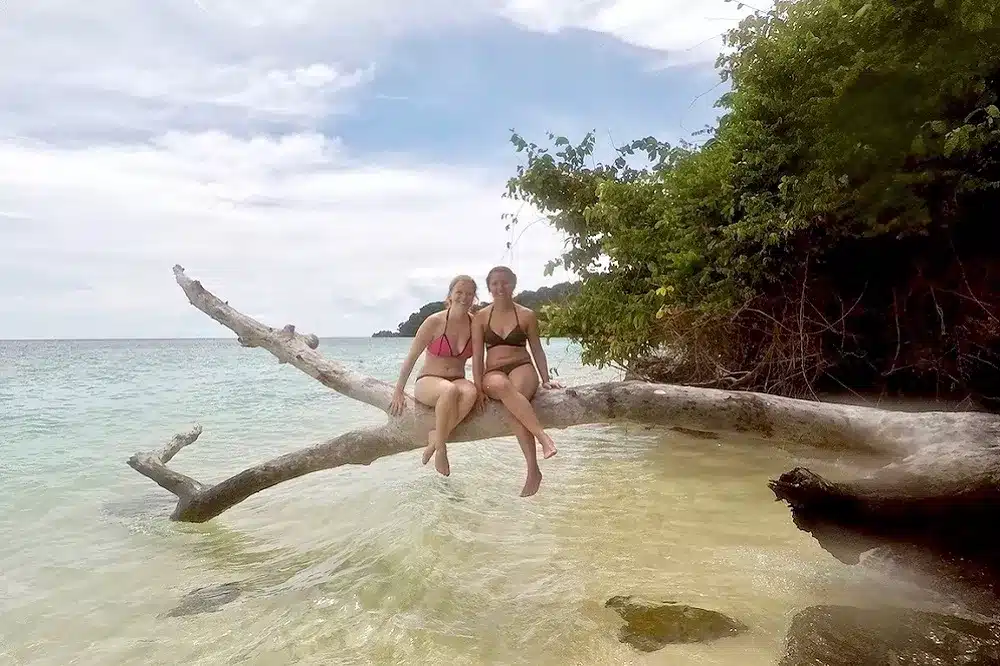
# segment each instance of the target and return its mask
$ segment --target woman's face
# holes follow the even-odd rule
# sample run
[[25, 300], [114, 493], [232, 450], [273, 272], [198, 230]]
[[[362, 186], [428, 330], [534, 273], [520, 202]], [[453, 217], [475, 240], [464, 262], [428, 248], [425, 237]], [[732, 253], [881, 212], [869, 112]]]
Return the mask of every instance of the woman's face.
[[453, 288], [450, 294], [450, 301], [455, 305], [466, 310], [470, 309], [474, 302], [476, 294], [475, 286], [466, 280], [460, 280]]
[[491, 295], [496, 299], [510, 299], [516, 282], [512, 275], [505, 271], [495, 271], [489, 278], [487, 286]]

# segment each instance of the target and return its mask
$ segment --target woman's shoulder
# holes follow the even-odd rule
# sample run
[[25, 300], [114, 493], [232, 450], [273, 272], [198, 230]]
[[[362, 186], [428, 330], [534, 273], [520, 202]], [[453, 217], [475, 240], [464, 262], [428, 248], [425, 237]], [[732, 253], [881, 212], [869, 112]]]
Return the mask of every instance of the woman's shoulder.
[[514, 307], [519, 317], [535, 317], [535, 311], [530, 308], [515, 302]]
[[441, 323], [446, 316], [446, 311], [442, 310], [443, 311], [436, 312], [429, 315], [425, 318], [421, 325], [422, 328], [435, 327]]

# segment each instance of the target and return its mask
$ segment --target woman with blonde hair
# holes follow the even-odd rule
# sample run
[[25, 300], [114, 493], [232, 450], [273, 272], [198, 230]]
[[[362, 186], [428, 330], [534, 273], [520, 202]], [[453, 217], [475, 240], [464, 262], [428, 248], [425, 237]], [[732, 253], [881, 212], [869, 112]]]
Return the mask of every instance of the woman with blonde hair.
[[477, 401], [478, 393], [474, 384], [465, 378], [465, 363], [472, 355], [472, 317], [470, 310], [476, 299], [477, 284], [469, 275], [459, 275], [452, 279], [445, 302], [445, 309], [427, 317], [418, 329], [401, 369], [390, 408], [390, 414], [401, 415], [405, 404], [404, 388], [418, 357], [426, 350], [425, 359], [414, 386], [414, 399], [435, 410], [435, 428], [429, 432], [422, 459], [424, 465], [434, 455], [436, 471], [447, 477], [450, 473], [450, 465], [447, 455], [446, 442], [449, 435], [473, 408]]
[[490, 270], [486, 279], [488, 289], [493, 298], [492, 304], [482, 309], [473, 317], [472, 336], [474, 348], [473, 361], [473, 380], [477, 391], [502, 402], [514, 418], [513, 429], [527, 463], [527, 477], [520, 496], [527, 497], [536, 493], [543, 478], [537, 462], [536, 439], [541, 445], [544, 458], [548, 459], [558, 453], [553, 440], [543, 429], [530, 402], [540, 385], [546, 388], [562, 388], [559, 383], [551, 380], [544, 351], [541, 345], [536, 314], [532, 310], [513, 301], [513, 293], [516, 286], [516, 275], [507, 266], [497, 266]]

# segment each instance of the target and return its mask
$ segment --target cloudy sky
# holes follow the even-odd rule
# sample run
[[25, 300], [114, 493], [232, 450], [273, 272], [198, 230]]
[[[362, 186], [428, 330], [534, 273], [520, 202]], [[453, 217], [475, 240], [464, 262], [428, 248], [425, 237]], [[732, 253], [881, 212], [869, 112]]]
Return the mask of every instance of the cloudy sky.
[[514, 206], [500, 196], [519, 159], [509, 143], [510, 128], [539, 141], [549, 129], [576, 139], [595, 128], [602, 144], [650, 135], [673, 141], [715, 121], [714, 101], [723, 91], [713, 65], [722, 34], [750, 10], [722, 0], [147, 0], [4, 0], [0, 8], [0, 338], [87, 338], [224, 336], [230, 333], [187, 304], [170, 271], [175, 263], [239, 309], [275, 326], [289, 323], [324, 336], [363, 335], [395, 326], [425, 302], [443, 297], [450, 276], [463, 271], [481, 278], [494, 263], [511, 264], [525, 289], [566, 279], [566, 274], [543, 277], [544, 263], [559, 254], [563, 240], [542, 221], [524, 231], [511, 251], [501, 214]]

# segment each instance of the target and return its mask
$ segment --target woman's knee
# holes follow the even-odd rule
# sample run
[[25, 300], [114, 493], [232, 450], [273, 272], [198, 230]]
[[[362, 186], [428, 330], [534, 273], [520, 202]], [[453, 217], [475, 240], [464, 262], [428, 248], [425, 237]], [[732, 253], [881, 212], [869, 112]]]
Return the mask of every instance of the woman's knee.
[[459, 398], [459, 402], [474, 401], [477, 396], [477, 391], [474, 384], [470, 382], [463, 382], [458, 384]]
[[510, 391], [513, 387], [509, 379], [504, 375], [500, 373], [493, 373], [486, 376], [483, 383], [485, 392], [489, 395], [499, 395], [504, 393]]
[[450, 381], [447, 385], [442, 387], [438, 399], [439, 404], [447, 405], [456, 403], [460, 394], [460, 388], [454, 383]]
[[515, 372], [511, 378], [511, 385], [520, 393], [530, 400], [537, 391], [539, 384], [537, 376], [534, 372]]

